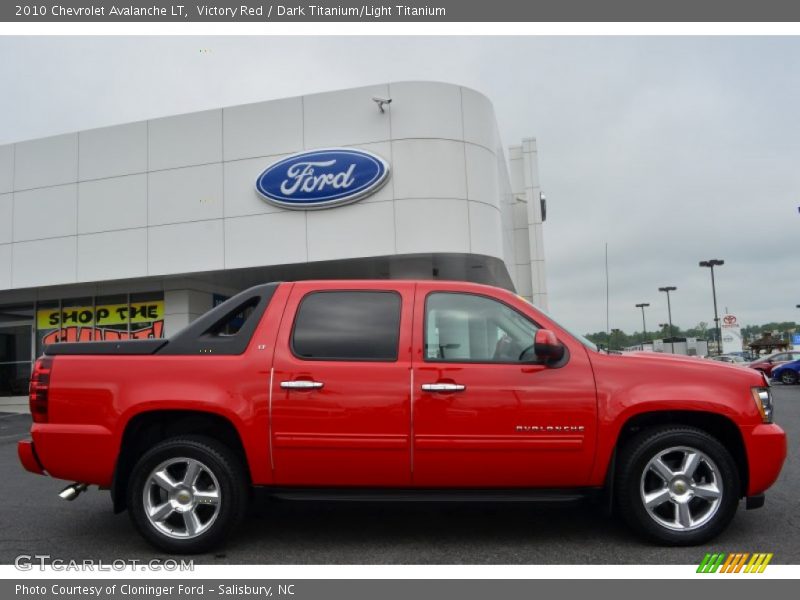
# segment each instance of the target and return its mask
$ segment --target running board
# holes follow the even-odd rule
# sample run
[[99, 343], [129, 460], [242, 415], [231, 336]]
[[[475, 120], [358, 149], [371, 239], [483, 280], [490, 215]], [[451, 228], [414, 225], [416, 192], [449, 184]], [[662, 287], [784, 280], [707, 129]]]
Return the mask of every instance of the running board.
[[597, 494], [598, 490], [594, 489], [549, 490], [513, 489], [493, 489], [489, 490], [477, 489], [406, 489], [288, 488], [263, 487], [262, 491], [272, 497], [285, 500], [300, 501], [387, 502], [573, 502], [585, 499]]

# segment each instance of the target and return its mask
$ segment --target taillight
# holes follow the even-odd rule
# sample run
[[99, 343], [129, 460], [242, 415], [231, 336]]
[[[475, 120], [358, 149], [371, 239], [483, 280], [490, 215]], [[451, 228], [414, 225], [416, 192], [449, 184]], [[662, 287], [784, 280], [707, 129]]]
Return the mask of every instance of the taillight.
[[29, 405], [32, 418], [35, 423], [46, 423], [48, 420], [48, 394], [50, 379], [50, 375], [54, 359], [51, 357], [42, 357], [36, 361], [31, 378], [29, 390]]

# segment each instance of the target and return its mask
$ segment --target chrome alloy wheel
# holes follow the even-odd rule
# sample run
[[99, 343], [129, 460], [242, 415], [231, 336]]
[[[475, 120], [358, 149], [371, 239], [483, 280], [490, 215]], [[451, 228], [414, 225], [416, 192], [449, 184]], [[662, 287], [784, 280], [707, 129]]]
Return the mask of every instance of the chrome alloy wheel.
[[199, 536], [213, 524], [219, 514], [221, 502], [221, 489], [217, 479], [208, 467], [201, 462], [192, 458], [176, 457], [163, 462], [153, 469], [147, 479], [143, 492], [144, 512], [151, 525], [161, 533], [171, 538], [190, 539]]
[[650, 459], [643, 471], [640, 483], [640, 497], [649, 516], [660, 525], [673, 531], [690, 531], [700, 527], [712, 519], [719, 509], [723, 491], [722, 477], [717, 466], [709, 456], [697, 449], [685, 446], [676, 446], [662, 451]]

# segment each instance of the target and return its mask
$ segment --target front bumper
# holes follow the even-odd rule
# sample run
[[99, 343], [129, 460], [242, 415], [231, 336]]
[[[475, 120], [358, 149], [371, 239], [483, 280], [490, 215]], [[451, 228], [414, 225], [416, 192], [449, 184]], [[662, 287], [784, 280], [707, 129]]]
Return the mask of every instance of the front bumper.
[[747, 492], [747, 496], [757, 496], [761, 494], [774, 484], [780, 473], [787, 454], [787, 445], [785, 432], [777, 424], [760, 424], [755, 426], [744, 435], [749, 469], [749, 478]]
[[30, 472], [42, 475], [44, 475], [45, 471], [39, 460], [32, 440], [23, 440], [18, 442], [17, 450], [20, 461], [25, 469]]

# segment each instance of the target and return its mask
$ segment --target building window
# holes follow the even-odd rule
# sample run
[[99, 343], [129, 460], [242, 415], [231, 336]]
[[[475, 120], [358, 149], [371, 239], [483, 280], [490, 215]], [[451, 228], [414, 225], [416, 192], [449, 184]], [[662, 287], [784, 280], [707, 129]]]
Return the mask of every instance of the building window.
[[36, 329], [36, 356], [41, 356], [45, 345], [59, 342], [61, 337], [61, 325], [60, 312], [61, 302], [57, 300], [36, 303], [36, 317], [34, 325]]
[[128, 294], [95, 297], [93, 332], [95, 341], [112, 341], [129, 339], [129, 325]]
[[532, 352], [537, 326], [515, 310], [502, 303], [484, 296], [456, 293], [431, 293], [426, 301], [425, 342], [425, 361], [497, 363], [512, 363], [533, 362]]
[[93, 341], [95, 318], [94, 302], [92, 297], [87, 297], [62, 300], [60, 313], [49, 316], [60, 324], [60, 333], [55, 341], [66, 342], [82, 342]]
[[374, 361], [397, 361], [398, 351], [401, 299], [396, 292], [350, 291], [313, 292], [304, 297], [298, 310], [292, 337], [292, 348], [295, 355], [306, 360]]
[[116, 341], [132, 339], [164, 338], [164, 305], [163, 292], [154, 293], [105, 296], [74, 299], [38, 303], [36, 312], [37, 344], [37, 356], [41, 354], [45, 345], [61, 342]]
[[0, 307], [0, 397], [28, 395], [28, 384], [31, 373], [31, 362], [33, 339], [32, 331], [33, 311], [33, 305], [17, 306]]
[[132, 339], [164, 338], [164, 296], [162, 292], [78, 298], [38, 302], [34, 305], [0, 306], [0, 396], [13, 396], [26, 395], [33, 359], [42, 354], [45, 345], [64, 342], [112, 341]]
[[130, 295], [130, 339], [151, 339], [164, 337], [164, 296], [162, 292], [152, 293], [134, 294]]

